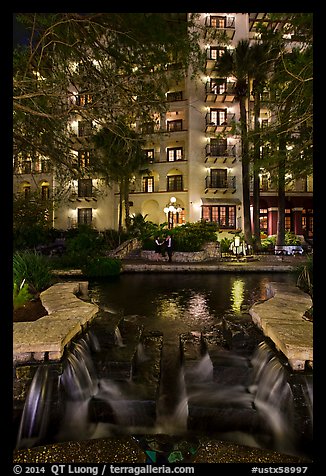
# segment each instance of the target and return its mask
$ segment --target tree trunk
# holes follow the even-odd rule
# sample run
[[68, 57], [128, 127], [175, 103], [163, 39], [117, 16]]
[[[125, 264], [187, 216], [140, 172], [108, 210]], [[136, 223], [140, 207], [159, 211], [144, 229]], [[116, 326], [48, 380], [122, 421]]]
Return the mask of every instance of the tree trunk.
[[123, 202], [123, 186], [121, 182], [120, 181], [119, 194], [119, 216], [118, 223], [119, 241], [119, 245], [122, 231], [122, 220]]
[[125, 221], [126, 229], [128, 230], [130, 226], [130, 214], [129, 195], [129, 178], [126, 177], [124, 180], [124, 194], [125, 214]]
[[247, 125], [246, 114], [245, 97], [240, 95], [240, 114], [241, 130], [242, 152], [242, 184], [243, 198], [244, 238], [247, 244], [252, 245], [252, 233], [251, 229], [250, 208], [250, 187], [249, 164], [249, 151], [248, 140]]
[[260, 223], [260, 186], [259, 173], [260, 151], [260, 125], [259, 121], [260, 113], [260, 92], [256, 90], [255, 96], [254, 107], [254, 146], [253, 169], [253, 217], [254, 239], [254, 245], [255, 251], [259, 251], [261, 248]]
[[[286, 164], [287, 148], [286, 150], [287, 142], [287, 134], [281, 134], [279, 141], [279, 149], [278, 172], [278, 211], [277, 234], [276, 245], [281, 246], [285, 246], [285, 182]], [[292, 101], [292, 96], [289, 96], [287, 100], [283, 111], [282, 112], [281, 122], [284, 128], [287, 127], [290, 121], [290, 117], [289, 115], [291, 107]]]
[[278, 166], [278, 211], [277, 234], [276, 245], [280, 246], [284, 246], [285, 242], [285, 169], [286, 163], [285, 159], [286, 155], [286, 138], [281, 138], [279, 142], [279, 152], [280, 154]]

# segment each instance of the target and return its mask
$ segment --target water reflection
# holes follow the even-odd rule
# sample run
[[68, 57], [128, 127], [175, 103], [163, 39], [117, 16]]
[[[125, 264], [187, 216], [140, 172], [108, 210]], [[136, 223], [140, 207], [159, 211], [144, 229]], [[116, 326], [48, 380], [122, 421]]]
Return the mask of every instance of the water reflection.
[[244, 305], [251, 306], [254, 302], [266, 299], [266, 284], [271, 281], [285, 282], [295, 285], [296, 279], [294, 275], [287, 273], [259, 273], [234, 275], [230, 273], [185, 274], [181, 273], [173, 274], [166, 273], [156, 274], [136, 273], [138, 274], [122, 274], [118, 279], [101, 283], [91, 282], [89, 288], [91, 299], [97, 303], [101, 303], [101, 309], [107, 308], [112, 312], [121, 313], [125, 316], [134, 316], [135, 320], [140, 319], [147, 328], [169, 333], [179, 333], [196, 330], [201, 331], [210, 331], [215, 324], [226, 314], [239, 314]]
[[241, 279], [236, 279], [233, 284], [231, 290], [231, 308], [233, 312], [237, 314], [241, 312], [241, 307], [243, 303], [244, 299], [244, 292], [245, 284], [243, 280]]
[[210, 318], [211, 316], [209, 311], [208, 302], [208, 297], [203, 293], [195, 293], [190, 297], [188, 309], [190, 315], [196, 318], [205, 319]]

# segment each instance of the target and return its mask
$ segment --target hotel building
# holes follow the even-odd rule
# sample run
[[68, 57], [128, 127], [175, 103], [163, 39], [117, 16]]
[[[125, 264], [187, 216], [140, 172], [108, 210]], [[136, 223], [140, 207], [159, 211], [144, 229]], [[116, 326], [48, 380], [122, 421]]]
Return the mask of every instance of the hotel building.
[[[136, 174], [130, 188], [129, 202], [131, 215], [141, 213], [146, 219], [158, 224], [168, 221], [170, 227], [200, 220], [217, 221], [224, 236], [243, 229], [241, 162], [241, 138], [233, 126], [240, 121], [239, 103], [235, 97], [235, 77], [218, 77], [215, 68], [216, 61], [226, 48], [234, 48], [240, 40], [247, 39], [254, 42], [256, 37], [255, 23], [264, 18], [267, 13], [201, 13], [198, 20], [202, 30], [202, 47], [206, 55], [206, 71], [193, 80], [190, 74], [179, 81], [171, 81], [166, 96], [168, 108], [166, 113], [154, 118], [153, 124], [136, 124], [137, 130], [141, 130], [146, 143], [144, 148], [149, 168]], [[118, 229], [119, 203], [118, 187], [108, 188], [100, 177], [85, 176], [71, 182], [59, 205], [54, 208], [53, 227], [64, 231], [81, 223], [90, 224], [99, 230]], [[313, 201], [312, 176], [304, 178], [289, 180], [286, 190], [285, 221], [286, 230], [313, 238]], [[14, 177], [14, 190], [27, 194], [34, 189], [40, 189], [44, 198], [51, 197], [57, 191], [58, 185], [55, 175], [48, 173], [46, 158], [36, 160], [26, 159], [15, 164]], [[277, 187], [268, 171], [260, 170], [260, 229], [268, 235], [277, 234], [278, 200]], [[69, 126], [75, 145], [76, 160], [87, 169], [87, 163], [91, 158], [86, 146], [89, 132], [87, 124], [77, 115]], [[224, 44], [215, 43], [207, 33], [213, 29], [227, 34], [228, 42]], [[271, 119], [271, 114], [262, 101], [260, 124], [267, 124]], [[91, 100], [90, 96], [74, 96], [81, 106]], [[248, 124], [252, 126], [254, 116], [249, 111]], [[270, 28], [279, 27], [271, 23]]]

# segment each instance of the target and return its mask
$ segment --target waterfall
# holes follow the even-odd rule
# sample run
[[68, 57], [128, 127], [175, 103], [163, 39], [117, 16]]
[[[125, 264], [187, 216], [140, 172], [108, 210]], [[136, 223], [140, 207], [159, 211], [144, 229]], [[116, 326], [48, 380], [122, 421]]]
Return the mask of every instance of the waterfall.
[[70, 400], [82, 400], [91, 396], [97, 392], [98, 382], [92, 358], [87, 340], [84, 338], [75, 344], [68, 356], [66, 364], [60, 380], [64, 391]]
[[38, 443], [45, 435], [49, 416], [53, 382], [50, 373], [48, 364], [37, 368], [28, 391], [24, 406], [17, 437], [16, 448], [31, 447]]
[[115, 343], [120, 347], [124, 347], [124, 345], [121, 333], [119, 327], [116, 327], [115, 330]]
[[261, 343], [258, 347], [251, 361], [253, 368], [253, 379], [252, 384], [249, 389], [254, 395], [254, 405], [260, 415], [266, 429], [266, 433], [270, 434], [275, 450], [285, 451], [290, 453], [294, 452], [294, 444], [295, 438], [294, 429], [294, 417], [293, 419], [294, 406], [293, 397], [290, 385], [287, 380], [286, 371], [280, 362], [273, 353], [266, 343]]
[[[120, 434], [185, 434], [189, 431], [199, 431], [208, 434], [212, 431], [223, 439], [253, 446], [267, 447], [282, 452], [294, 454], [295, 441], [294, 426], [294, 407], [292, 390], [287, 377], [287, 372], [266, 342], [260, 343], [250, 359], [224, 349], [217, 351], [214, 347], [212, 356], [207, 352], [196, 360], [189, 360], [181, 366], [179, 353], [173, 354], [169, 345], [165, 350], [160, 379], [160, 392], [157, 399], [145, 397], [145, 388], [131, 379], [110, 379], [109, 375], [99, 379], [95, 367], [96, 352], [101, 349], [95, 335], [89, 333], [71, 345], [65, 360], [62, 374], [57, 381], [63, 409], [54, 441], [61, 441], [98, 438]], [[50, 365], [42, 364], [37, 369], [28, 392], [20, 423], [17, 440], [17, 448], [36, 446], [46, 439], [50, 417], [49, 407], [52, 397], [53, 381]], [[312, 380], [306, 379], [303, 391], [307, 405], [312, 417]], [[150, 359], [140, 341], [135, 349], [139, 368]], [[120, 332], [114, 334], [116, 347], [123, 346]]]
[[157, 433], [170, 434], [183, 433], [187, 431], [188, 409], [188, 397], [186, 389], [185, 379], [183, 370], [181, 367], [178, 372], [175, 384], [177, 389], [177, 398], [172, 413], [167, 406], [165, 400], [165, 394], [161, 392], [158, 402], [157, 408], [156, 429]]

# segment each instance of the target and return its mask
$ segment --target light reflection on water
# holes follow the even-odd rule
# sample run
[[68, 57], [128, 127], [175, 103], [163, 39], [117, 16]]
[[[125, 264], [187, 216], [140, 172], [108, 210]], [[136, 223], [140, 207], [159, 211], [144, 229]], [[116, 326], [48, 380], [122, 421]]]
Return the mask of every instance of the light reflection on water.
[[241, 306], [243, 305], [245, 284], [243, 280], [241, 279], [236, 279], [233, 283], [231, 290], [231, 307], [232, 311], [236, 314], [241, 312]]
[[290, 283], [295, 285], [296, 279], [295, 275], [288, 273], [251, 273], [235, 274], [227, 273], [217, 274], [213, 273], [201, 274], [165, 273], [160, 273], [123, 274], [115, 279], [106, 281], [89, 283], [90, 299], [114, 313], [121, 312], [125, 316], [133, 316], [150, 330], [159, 330], [169, 334], [186, 332], [195, 330], [202, 331], [209, 331], [226, 313], [240, 315], [244, 306], [249, 306], [258, 301], [266, 299], [266, 283], [273, 281]]

